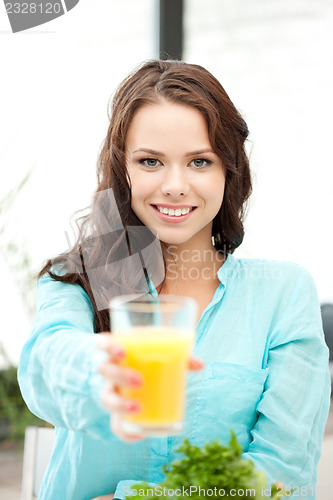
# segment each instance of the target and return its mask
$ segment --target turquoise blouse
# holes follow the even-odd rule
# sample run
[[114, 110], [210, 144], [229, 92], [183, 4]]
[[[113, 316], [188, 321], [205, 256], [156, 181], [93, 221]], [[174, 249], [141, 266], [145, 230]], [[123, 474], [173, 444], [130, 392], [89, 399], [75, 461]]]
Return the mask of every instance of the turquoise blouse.
[[39, 280], [37, 288], [37, 313], [31, 334], [22, 351], [18, 374], [19, 382], [24, 399], [32, 412], [55, 426], [55, 443], [52, 457], [41, 487], [39, 500], [89, 500], [96, 496], [111, 493], [120, 498], [129, 491], [129, 485], [142, 480], [157, 484], [163, 480], [162, 465], [171, 462], [177, 457], [176, 450], [185, 436], [198, 446], [218, 437], [224, 443], [228, 443], [233, 428], [244, 450], [243, 457], [251, 460], [268, 475], [270, 482], [279, 481], [294, 489], [293, 500], [315, 498], [316, 468], [320, 455], [322, 439], [330, 402], [330, 380], [328, 368], [328, 349], [324, 340], [318, 297], [311, 275], [300, 266], [289, 262], [243, 259], [238, 259], [229, 254], [226, 261], [218, 271], [219, 285], [210, 304], [205, 309], [197, 326], [194, 354], [205, 362], [205, 369], [198, 373], [189, 373], [185, 430], [181, 435], [146, 439], [131, 445], [123, 442], [110, 432], [110, 413], [99, 403], [103, 380], [96, 370], [105, 356], [96, 346], [93, 324], [94, 319], [92, 305], [85, 291], [79, 286], [54, 281], [47, 275]]

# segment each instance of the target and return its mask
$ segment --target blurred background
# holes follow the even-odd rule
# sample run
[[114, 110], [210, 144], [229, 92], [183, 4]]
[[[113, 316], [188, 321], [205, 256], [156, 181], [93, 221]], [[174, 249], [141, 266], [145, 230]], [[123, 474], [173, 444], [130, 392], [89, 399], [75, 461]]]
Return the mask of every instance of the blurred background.
[[331, 145], [333, 105], [333, 2], [329, 0], [180, 0], [81, 0], [79, 4], [67, 14], [51, 22], [28, 31], [12, 34], [2, 2], [0, 8], [1, 91], [0, 96], [0, 234], [1, 316], [0, 343], [3, 349], [0, 359], [1, 367], [16, 366], [22, 346], [29, 333], [34, 309], [34, 289], [30, 277], [39, 270], [46, 259], [63, 251], [68, 245], [65, 233], [71, 238], [70, 219], [75, 211], [88, 205], [96, 185], [94, 165], [108, 126], [107, 104], [116, 87], [129, 71], [145, 60], [159, 57], [161, 50], [189, 62], [203, 65], [219, 79], [234, 103], [247, 121], [251, 134], [248, 146], [254, 178], [254, 189], [245, 226], [246, 236], [235, 256], [296, 261], [309, 270], [316, 283], [321, 304], [333, 303], [333, 241], [332, 226], [333, 204], [333, 175]]

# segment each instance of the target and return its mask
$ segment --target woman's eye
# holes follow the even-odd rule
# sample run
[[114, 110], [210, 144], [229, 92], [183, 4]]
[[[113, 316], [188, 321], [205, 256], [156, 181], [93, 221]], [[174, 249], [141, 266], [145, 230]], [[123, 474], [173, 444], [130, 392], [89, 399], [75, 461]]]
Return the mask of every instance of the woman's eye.
[[204, 158], [197, 158], [192, 161], [191, 164], [192, 165], [197, 168], [201, 168], [208, 165], [212, 164], [212, 161], [209, 160]]
[[145, 158], [140, 160], [139, 159], [139, 163], [147, 167], [151, 167], [150, 168], [158, 166], [159, 162], [160, 164], [159, 160], [152, 158]]

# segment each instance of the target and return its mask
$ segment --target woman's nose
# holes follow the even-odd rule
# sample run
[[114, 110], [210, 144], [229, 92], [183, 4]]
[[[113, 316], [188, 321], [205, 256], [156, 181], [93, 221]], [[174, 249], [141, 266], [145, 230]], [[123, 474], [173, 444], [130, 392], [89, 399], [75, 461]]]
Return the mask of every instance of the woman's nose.
[[165, 196], [174, 197], [182, 197], [186, 196], [189, 192], [189, 185], [186, 174], [185, 169], [181, 167], [176, 166], [166, 170], [164, 180], [161, 188], [162, 192]]

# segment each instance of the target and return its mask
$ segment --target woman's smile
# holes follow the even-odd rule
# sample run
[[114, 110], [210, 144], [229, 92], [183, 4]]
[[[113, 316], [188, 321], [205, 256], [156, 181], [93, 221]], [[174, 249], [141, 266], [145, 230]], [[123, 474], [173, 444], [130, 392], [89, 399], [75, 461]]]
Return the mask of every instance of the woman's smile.
[[196, 207], [184, 206], [185, 205], [177, 206], [171, 206], [163, 204], [159, 204], [157, 205], [151, 205], [154, 210], [159, 218], [164, 221], [168, 223], [180, 223], [186, 221], [193, 213]]

